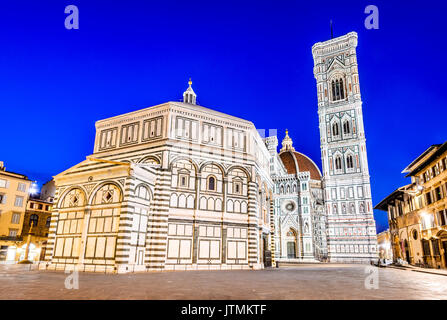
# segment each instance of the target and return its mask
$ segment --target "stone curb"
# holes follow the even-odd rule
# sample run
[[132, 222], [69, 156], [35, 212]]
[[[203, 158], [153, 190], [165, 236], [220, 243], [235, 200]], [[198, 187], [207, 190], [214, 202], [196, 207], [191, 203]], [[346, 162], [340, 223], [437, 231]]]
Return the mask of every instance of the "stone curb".
[[424, 273], [438, 275], [443, 276], [447, 276], [447, 274], [441, 273], [433, 272], [422, 270], [415, 269], [408, 267], [389, 266], [388, 266], [385, 268], [391, 268], [403, 270], [407, 270], [411, 271]]

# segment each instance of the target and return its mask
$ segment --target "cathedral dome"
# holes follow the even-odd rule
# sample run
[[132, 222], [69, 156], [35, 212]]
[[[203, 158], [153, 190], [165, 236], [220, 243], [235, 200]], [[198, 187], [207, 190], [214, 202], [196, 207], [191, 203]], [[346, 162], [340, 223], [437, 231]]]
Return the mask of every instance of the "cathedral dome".
[[310, 178], [313, 180], [321, 180], [321, 174], [319, 169], [315, 163], [309, 158], [303, 154], [295, 151], [284, 151], [279, 155], [286, 169], [289, 174], [295, 174], [298, 172], [303, 172], [310, 171]]
[[286, 135], [282, 143], [283, 147], [280, 151], [280, 157], [289, 175], [290, 174], [295, 174], [298, 172], [310, 172], [310, 178], [313, 180], [321, 180], [321, 173], [319, 169], [315, 163], [308, 157], [301, 153], [295, 151], [293, 147], [293, 143], [292, 139], [288, 135], [288, 130], [286, 130]]

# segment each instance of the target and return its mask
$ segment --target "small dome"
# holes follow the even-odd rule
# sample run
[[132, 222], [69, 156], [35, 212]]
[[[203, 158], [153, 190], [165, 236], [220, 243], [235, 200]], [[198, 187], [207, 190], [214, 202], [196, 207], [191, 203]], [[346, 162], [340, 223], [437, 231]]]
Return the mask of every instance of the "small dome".
[[183, 94], [183, 101], [184, 103], [193, 104], [195, 105], [196, 103], [196, 98], [197, 96], [192, 88], [192, 84], [191, 77], [188, 82], [189, 86]]
[[321, 173], [319, 169], [315, 163], [308, 157], [301, 153], [294, 151], [285, 151], [280, 153], [280, 157], [289, 175], [290, 174], [295, 174], [298, 172], [306, 172], [306, 171], [310, 172], [310, 178], [313, 180], [321, 180]]
[[289, 175], [290, 174], [297, 174], [297, 172], [310, 172], [310, 178], [313, 180], [321, 180], [321, 173], [316, 164], [308, 157], [301, 153], [295, 151], [292, 140], [288, 134], [288, 130], [286, 129], [285, 137], [282, 142], [283, 146], [280, 151], [280, 157]]

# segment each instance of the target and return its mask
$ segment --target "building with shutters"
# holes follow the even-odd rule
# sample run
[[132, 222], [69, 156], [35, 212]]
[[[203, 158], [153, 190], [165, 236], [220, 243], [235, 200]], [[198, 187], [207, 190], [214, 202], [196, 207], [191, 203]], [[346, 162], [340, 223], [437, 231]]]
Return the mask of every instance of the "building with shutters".
[[395, 259], [401, 259], [412, 265], [419, 265], [434, 268], [447, 268], [447, 141], [442, 144], [432, 145], [403, 170], [407, 177], [411, 177], [411, 183], [397, 189], [376, 205], [376, 209], [386, 211], [388, 215], [393, 254]]
[[29, 192], [32, 182], [27, 176], [13, 172], [7, 171], [3, 162], [0, 162], [0, 262], [14, 262], [16, 259], [16, 249], [22, 238], [21, 236], [27, 201], [29, 196]]

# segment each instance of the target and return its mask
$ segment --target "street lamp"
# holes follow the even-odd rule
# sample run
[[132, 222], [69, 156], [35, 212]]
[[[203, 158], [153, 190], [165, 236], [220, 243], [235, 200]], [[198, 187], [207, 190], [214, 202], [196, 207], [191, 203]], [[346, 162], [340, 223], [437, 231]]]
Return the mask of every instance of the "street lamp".
[[30, 195], [34, 195], [38, 193], [39, 189], [38, 191], [37, 181], [33, 181], [31, 184], [29, 191]]

